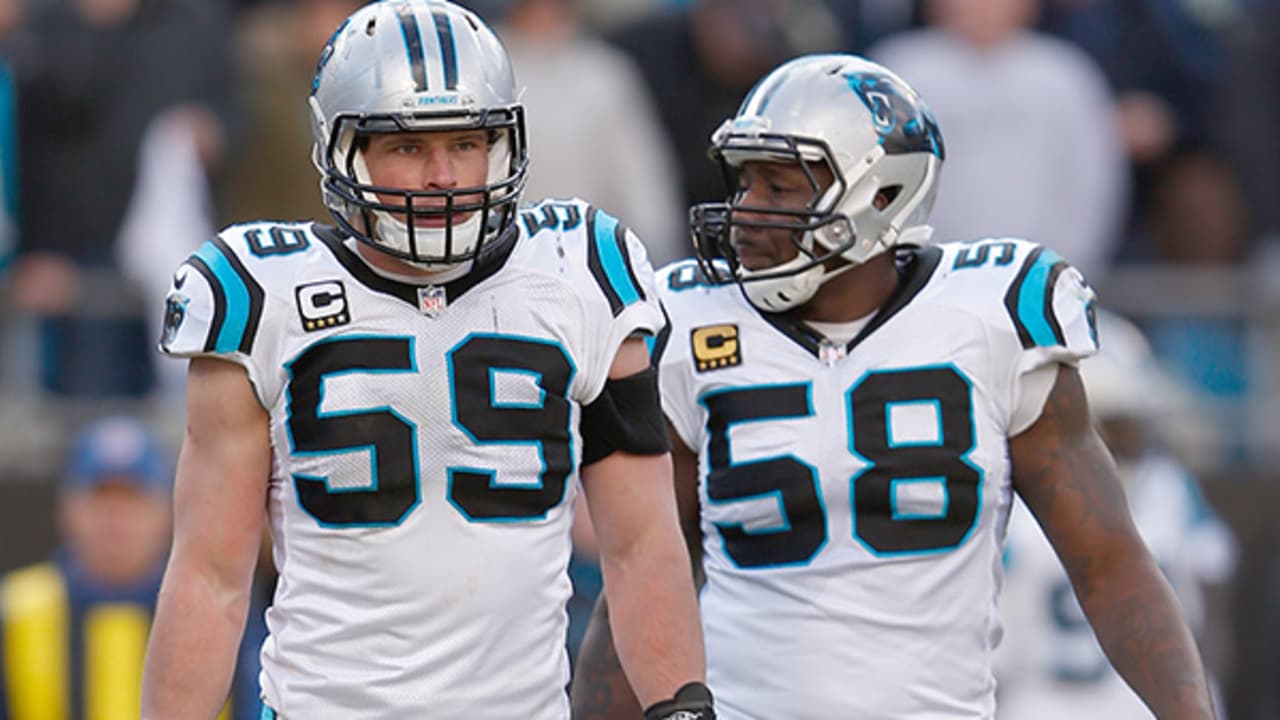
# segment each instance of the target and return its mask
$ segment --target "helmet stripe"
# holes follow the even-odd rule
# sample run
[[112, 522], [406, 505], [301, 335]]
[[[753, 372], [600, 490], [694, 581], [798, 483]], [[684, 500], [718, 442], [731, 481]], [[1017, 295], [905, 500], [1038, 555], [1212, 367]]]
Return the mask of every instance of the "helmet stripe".
[[433, 10], [433, 17], [443, 63], [443, 69], [445, 81], [445, 89], [451, 91], [457, 89], [457, 56], [451, 21], [445, 12], [438, 10]]
[[419, 93], [427, 90], [428, 85], [427, 80], [425, 54], [419, 27], [416, 16], [408, 2], [399, 3], [397, 12], [415, 84], [415, 88]]

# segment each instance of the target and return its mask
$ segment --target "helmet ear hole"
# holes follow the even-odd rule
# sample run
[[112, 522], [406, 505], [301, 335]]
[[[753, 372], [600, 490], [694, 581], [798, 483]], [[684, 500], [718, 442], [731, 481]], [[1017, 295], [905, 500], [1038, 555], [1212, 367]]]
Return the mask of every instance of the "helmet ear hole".
[[896, 185], [884, 186], [878, 190], [873, 200], [873, 204], [877, 210], [882, 211], [892, 204], [902, 191], [903, 185]]

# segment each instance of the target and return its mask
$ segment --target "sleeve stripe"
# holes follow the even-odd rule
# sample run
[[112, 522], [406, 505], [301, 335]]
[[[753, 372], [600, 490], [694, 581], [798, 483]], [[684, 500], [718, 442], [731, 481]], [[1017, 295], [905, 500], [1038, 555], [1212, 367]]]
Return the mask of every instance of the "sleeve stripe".
[[264, 292], [221, 238], [216, 237], [199, 249], [196, 254], [216, 277], [223, 291], [226, 311], [225, 320], [218, 331], [212, 351], [222, 353], [238, 351], [248, 355], [252, 350], [264, 303]]
[[249, 295], [248, 317], [242, 338], [239, 347], [240, 353], [251, 354], [265, 303], [265, 293], [260, 285], [248, 271], [237, 256], [226, 244], [221, 237], [215, 236], [213, 240], [243, 283]]
[[672, 331], [672, 324], [670, 316], [664, 304], [659, 303], [664, 322], [662, 327], [656, 336], [647, 336], [645, 339], [653, 367], [659, 366], [663, 355], [669, 342]]
[[1067, 262], [1054, 254], [1056, 261], [1051, 265], [1045, 285], [1043, 297], [1044, 317], [1049, 325], [1056, 344], [1067, 347], [1065, 335], [1054, 310], [1054, 294], [1059, 276], [1068, 266]]
[[218, 278], [202, 258], [198, 250], [189, 260], [190, 264], [203, 276], [209, 284], [213, 294], [213, 316], [210, 322], [208, 334], [203, 348], [203, 352], [213, 352], [216, 346], [216, 341], [225, 319], [226, 311], [226, 302], [225, 293]]
[[1014, 324], [1023, 348], [1041, 346], [1066, 345], [1064, 334], [1053, 312], [1053, 301], [1054, 287], [1061, 272], [1067, 267], [1067, 263], [1053, 251], [1039, 246], [1029, 255], [1004, 298], [1006, 308]]
[[609, 301], [612, 313], [616, 317], [625, 307], [644, 298], [631, 269], [626, 246], [626, 230], [615, 218], [595, 208], [591, 208], [588, 213], [588, 222], [592, 229], [592, 241], [589, 246], [589, 267], [595, 279]]

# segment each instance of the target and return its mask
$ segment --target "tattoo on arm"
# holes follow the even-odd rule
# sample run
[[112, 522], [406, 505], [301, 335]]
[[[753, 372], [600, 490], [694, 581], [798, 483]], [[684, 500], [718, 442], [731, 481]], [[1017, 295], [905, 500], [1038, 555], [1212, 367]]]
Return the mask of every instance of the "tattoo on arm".
[[1063, 366], [1040, 418], [1025, 432], [1009, 441], [1016, 488], [1041, 524], [1068, 572], [1076, 593], [1110, 661], [1160, 718], [1212, 718], [1212, 712], [1199, 654], [1176, 599], [1133, 524], [1115, 467], [1105, 446], [1092, 427], [1084, 390], [1076, 370]]
[[626, 718], [641, 718], [642, 711], [627, 680], [612, 639], [606, 600], [603, 595], [598, 600], [579, 652], [571, 686], [572, 717], [576, 720], [622, 720]]

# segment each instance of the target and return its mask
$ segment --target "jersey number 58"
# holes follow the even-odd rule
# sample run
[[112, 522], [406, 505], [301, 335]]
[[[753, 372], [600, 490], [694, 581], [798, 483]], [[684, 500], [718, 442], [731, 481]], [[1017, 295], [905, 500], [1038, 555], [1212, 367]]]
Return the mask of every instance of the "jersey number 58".
[[[849, 450], [867, 465], [850, 479], [854, 538], [878, 556], [943, 551], [960, 545], [972, 529], [978, 513], [981, 472], [965, 458], [975, 444], [970, 383], [952, 366], [870, 372], [844, 393]], [[778, 498], [784, 517], [781, 527], [752, 531], [739, 524], [716, 524], [728, 555], [740, 567], [762, 567], [808, 563], [826, 543], [828, 533], [817, 468], [792, 454], [740, 463], [731, 461], [729, 427], [740, 423], [812, 416], [809, 383], [722, 390], [702, 398], [708, 410], [708, 457], [707, 498], [712, 503], [733, 502], [773, 495]], [[894, 409], [913, 405], [935, 413], [937, 430], [934, 438], [905, 440], [894, 433]], [[943, 490], [936, 513], [922, 514], [903, 511], [897, 500], [909, 483], [928, 483]]]

